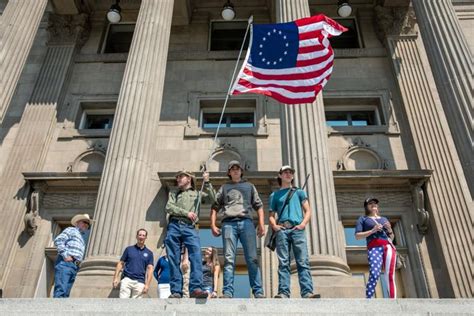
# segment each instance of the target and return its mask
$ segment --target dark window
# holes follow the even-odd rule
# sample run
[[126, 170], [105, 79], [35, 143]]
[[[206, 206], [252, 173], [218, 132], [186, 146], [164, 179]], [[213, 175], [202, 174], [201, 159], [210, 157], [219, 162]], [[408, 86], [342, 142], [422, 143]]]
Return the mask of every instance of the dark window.
[[112, 127], [114, 119], [116, 104], [115, 102], [82, 102], [78, 113], [76, 117], [76, 129], [87, 129], [106, 130], [110, 130]]
[[349, 30], [338, 36], [332, 37], [330, 39], [331, 46], [335, 49], [354, 48], [360, 48], [361, 46], [359, 42], [358, 30], [356, 20], [352, 18], [353, 19], [337, 19], [336, 17], [335, 21], [342, 25]]
[[[71, 225], [70, 221], [57, 221], [57, 223], [56, 221], [52, 227], [53, 239], [53, 240], [65, 229], [69, 227], [72, 227], [72, 223]], [[51, 246], [55, 247], [53, 242]]]
[[352, 126], [360, 126], [377, 125], [375, 119], [375, 111], [355, 111], [357, 112], [353, 112], [349, 113], [351, 121]]
[[[250, 112], [245, 112], [225, 113], [222, 120], [221, 128], [251, 128], [255, 126], [254, 111]], [[221, 114], [221, 113], [206, 112], [204, 111], [202, 115], [202, 128], [217, 128]]]
[[359, 111], [325, 111], [327, 125], [332, 127], [341, 126], [367, 126], [380, 125], [377, 121], [376, 110], [361, 110]]
[[349, 121], [345, 112], [331, 111], [326, 111], [325, 116], [326, 114], [326, 124], [329, 126], [349, 126]]
[[135, 27], [135, 24], [110, 24], [106, 35], [105, 44], [103, 51], [105, 53], [127, 53], [129, 52]]
[[[225, 22], [220, 21], [216, 22], [211, 22], [210, 39], [210, 51], [235, 50], [240, 50], [245, 34], [248, 22], [244, 21], [240, 22]], [[244, 45], [244, 49], [248, 49], [250, 34], [248, 34]]]
[[111, 129], [113, 124], [114, 114], [90, 114], [86, 113], [85, 122], [83, 128], [86, 129]]

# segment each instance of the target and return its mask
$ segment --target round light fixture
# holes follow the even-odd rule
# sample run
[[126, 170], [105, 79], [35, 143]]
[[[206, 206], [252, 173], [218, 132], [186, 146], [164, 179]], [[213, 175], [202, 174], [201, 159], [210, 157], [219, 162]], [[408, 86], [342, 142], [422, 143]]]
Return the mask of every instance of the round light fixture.
[[107, 20], [111, 23], [118, 23], [120, 22], [122, 17], [121, 14], [121, 9], [118, 3], [119, 3], [119, 0], [117, 0], [116, 3], [111, 6], [107, 13]]
[[352, 12], [352, 8], [348, 1], [341, 0], [339, 1], [338, 2], [338, 7], [337, 11], [338, 15], [342, 17], [346, 17], [350, 16]]
[[229, 21], [233, 20], [235, 16], [235, 12], [233, 4], [228, 0], [224, 5], [222, 10], [221, 15], [224, 20]]

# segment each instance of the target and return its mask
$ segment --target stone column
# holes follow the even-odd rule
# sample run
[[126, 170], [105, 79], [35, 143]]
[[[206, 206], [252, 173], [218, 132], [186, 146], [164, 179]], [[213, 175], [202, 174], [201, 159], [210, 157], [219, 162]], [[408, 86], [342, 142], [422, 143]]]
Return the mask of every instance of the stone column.
[[44, 259], [44, 245], [49, 235], [35, 236], [29, 236], [24, 230], [24, 217], [27, 210], [27, 200], [31, 190], [25, 184], [22, 172], [42, 171], [44, 161], [56, 127], [56, 110], [70, 71], [76, 45], [86, 32], [82, 32], [87, 26], [87, 16], [83, 15], [73, 16], [59, 16], [50, 14], [48, 24], [49, 38], [45, 57], [29, 102], [27, 103], [19, 124], [17, 134], [3, 172], [0, 176], [0, 245], [2, 252], [0, 259], [0, 286], [6, 297], [33, 297]]
[[[306, 189], [313, 212], [310, 224], [307, 229], [310, 254], [310, 262], [316, 288], [322, 293], [323, 297], [363, 297], [362, 288], [354, 283], [349, 276], [349, 268], [346, 260], [344, 243], [342, 239], [341, 226], [338, 220], [338, 216], [333, 176], [329, 164], [324, 106], [321, 93], [313, 104], [282, 105], [280, 114], [283, 162], [291, 165], [296, 169], [298, 185], [302, 186], [307, 174], [310, 174]], [[301, 18], [310, 16], [308, 0], [276, 0], [276, 7], [277, 22], [286, 22]]]
[[433, 271], [438, 279], [443, 277], [447, 269], [447, 282], [439, 282], [438, 290], [441, 297], [472, 297], [474, 289], [472, 278], [473, 273], [472, 258], [472, 223], [473, 205], [450, 131], [442, 106], [433, 83], [433, 76], [430, 70], [427, 57], [423, 49], [423, 44], [417, 34], [401, 36], [389, 36], [387, 40], [389, 52], [398, 84], [414, 144], [420, 169], [435, 170], [426, 186], [428, 209], [430, 217], [429, 233], [434, 234], [434, 239], [438, 239], [435, 245], [442, 257], [434, 261], [438, 271]]
[[3, 120], [14, 93], [19, 79], [28, 55], [47, 4], [47, 0], [9, 0], [0, 20], [0, 72], [1, 76], [0, 87], [0, 124]]
[[129, 55], [126, 66], [118, 101], [116, 114], [111, 134], [103, 173], [99, 190], [91, 236], [86, 260], [75, 284], [72, 295], [79, 297], [107, 297], [110, 293], [113, 270], [125, 247], [134, 243], [137, 229], [144, 226], [147, 213], [157, 192], [152, 166], [155, 160], [156, 133], [161, 107], [169, 41], [173, 11], [173, 0], [142, 0]]
[[[0, 287], [6, 297], [18, 297], [18, 283], [21, 279], [22, 273], [14, 273], [24, 267], [16, 266], [12, 264], [17, 255], [16, 251], [19, 247], [21, 235], [24, 227], [23, 220], [26, 210], [27, 199], [29, 192], [22, 175], [23, 171], [38, 171], [38, 167], [45, 156], [47, 146], [51, 141], [56, 120], [56, 104], [51, 103], [33, 104], [28, 103], [18, 127], [18, 133], [15, 139], [3, 172], [0, 177], [0, 245], [2, 252], [0, 259]], [[22, 239], [25, 243], [27, 240]]]
[[451, 0], [412, 0], [423, 41], [433, 73], [439, 95], [463, 169], [472, 198], [474, 194], [474, 155], [473, 106], [473, 69], [472, 54], [462, 30]]

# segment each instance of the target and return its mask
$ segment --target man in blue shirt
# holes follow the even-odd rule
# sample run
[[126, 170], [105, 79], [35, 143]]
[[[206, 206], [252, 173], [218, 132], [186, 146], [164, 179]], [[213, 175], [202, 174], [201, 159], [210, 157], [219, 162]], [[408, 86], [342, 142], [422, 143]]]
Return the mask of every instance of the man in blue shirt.
[[313, 294], [313, 284], [311, 276], [305, 231], [305, 228], [311, 217], [311, 210], [306, 193], [301, 189], [293, 187], [295, 170], [290, 166], [285, 166], [281, 167], [278, 177], [278, 182], [280, 186], [280, 190], [273, 192], [270, 196], [270, 213], [269, 222], [276, 236], [276, 250], [279, 263], [278, 277], [279, 281], [278, 293], [275, 298], [290, 298], [290, 249], [293, 249], [294, 257], [296, 262], [299, 280], [301, 297], [306, 298], [316, 298], [321, 297], [317, 294]]
[[[141, 298], [142, 294], [147, 294], [153, 273], [153, 254], [145, 245], [145, 241], [147, 237], [147, 231], [143, 228], [138, 230], [136, 235], [137, 243], [126, 248], [121, 258], [116, 267], [113, 282], [113, 287], [117, 288], [120, 282], [120, 298]], [[122, 269], [122, 280], [120, 281], [119, 276]]]
[[69, 297], [70, 292], [81, 263], [84, 257], [89, 235], [89, 231], [91, 220], [88, 214], [78, 214], [72, 218], [71, 223], [74, 227], [68, 227], [60, 234], [55, 238], [54, 243], [57, 248], [58, 254], [55, 266], [55, 275], [54, 298], [64, 298]]

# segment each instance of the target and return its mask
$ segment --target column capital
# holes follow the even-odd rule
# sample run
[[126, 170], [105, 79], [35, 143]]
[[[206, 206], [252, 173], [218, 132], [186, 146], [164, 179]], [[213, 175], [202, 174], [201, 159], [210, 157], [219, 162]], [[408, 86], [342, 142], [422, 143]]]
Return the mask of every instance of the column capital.
[[91, 27], [89, 14], [83, 13], [75, 15], [59, 15], [53, 13], [49, 15], [47, 28], [49, 33], [49, 37], [48, 44], [77, 43], [78, 46], [82, 46], [87, 40], [89, 36]]
[[417, 35], [418, 30], [416, 26], [417, 22], [414, 10], [412, 6], [400, 7], [389, 7], [378, 5], [374, 7], [375, 13], [375, 25], [376, 34], [381, 43], [385, 46], [385, 40], [387, 36], [410, 35]]

